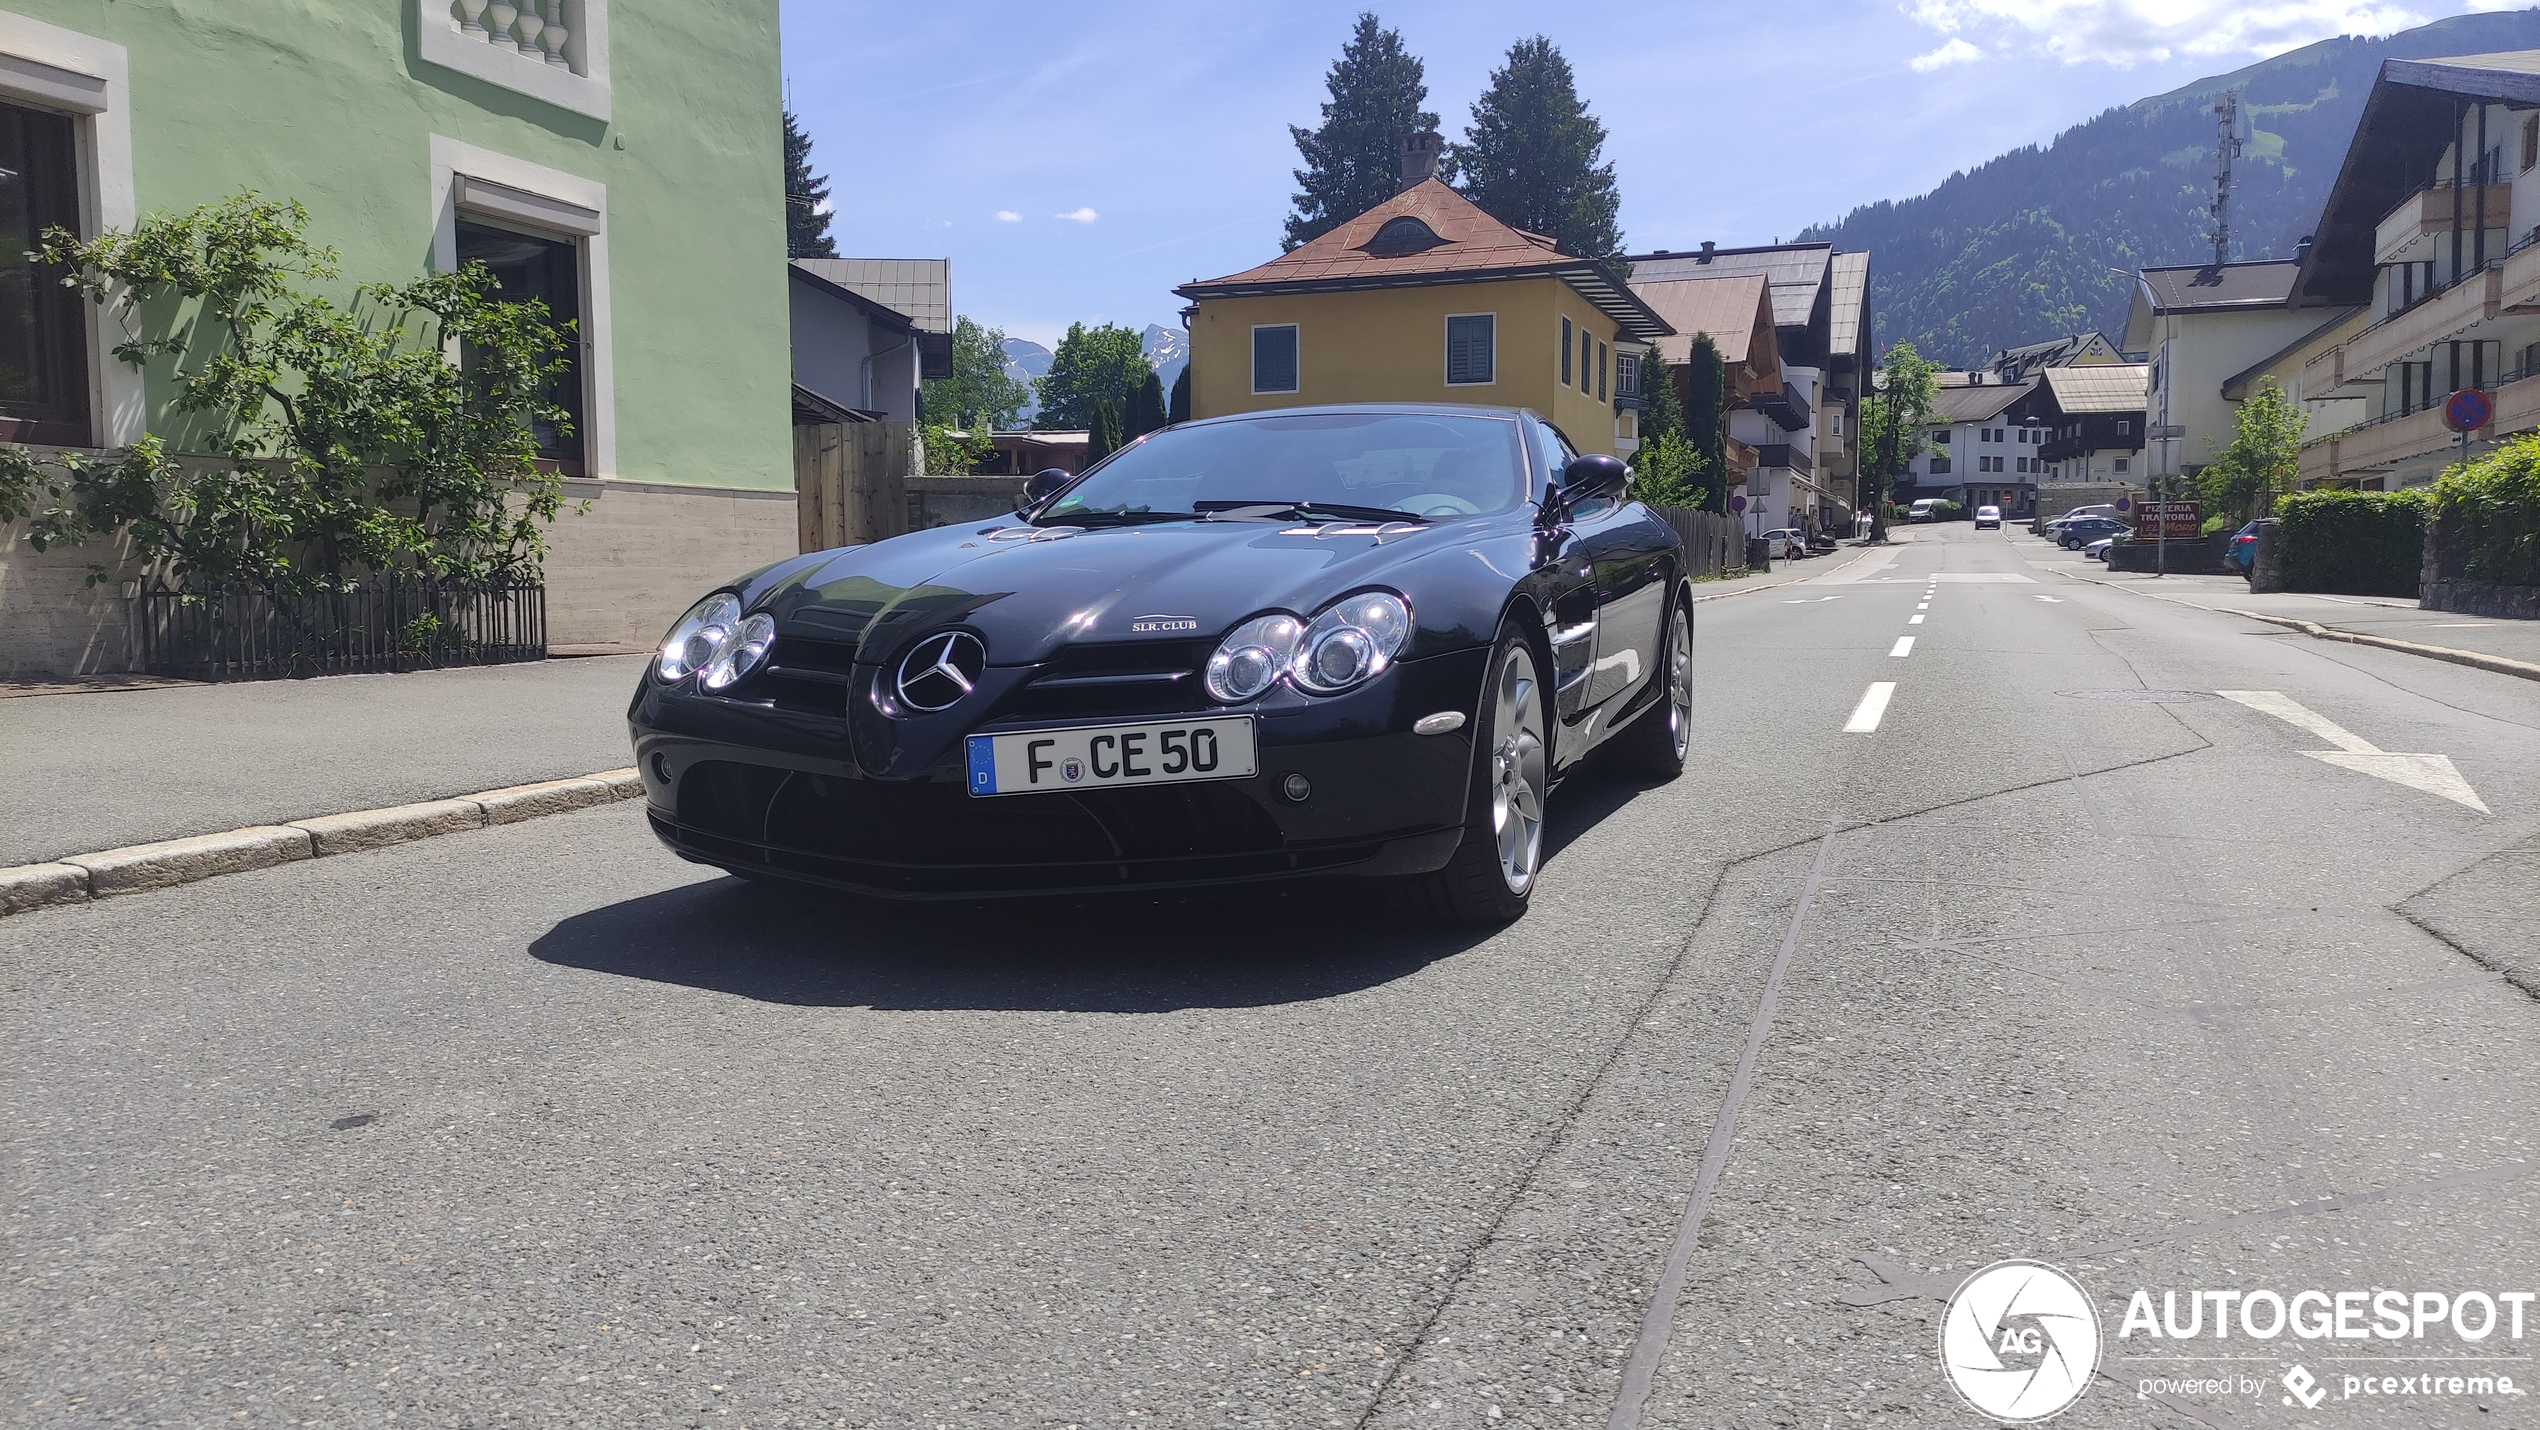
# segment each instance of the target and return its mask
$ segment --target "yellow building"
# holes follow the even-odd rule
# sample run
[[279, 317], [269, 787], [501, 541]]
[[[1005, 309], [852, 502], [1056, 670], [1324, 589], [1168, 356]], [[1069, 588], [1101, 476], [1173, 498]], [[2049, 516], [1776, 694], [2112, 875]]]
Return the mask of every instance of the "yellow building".
[[1636, 446], [1639, 360], [1656, 339], [1673, 331], [1609, 264], [1560, 254], [1551, 240], [1500, 223], [1432, 176], [1334, 230], [1258, 268], [1174, 290], [1191, 303], [1191, 415], [1197, 418], [1304, 405], [1380, 401], [1455, 402], [1531, 408], [1553, 422], [1582, 453], [1615, 453]]

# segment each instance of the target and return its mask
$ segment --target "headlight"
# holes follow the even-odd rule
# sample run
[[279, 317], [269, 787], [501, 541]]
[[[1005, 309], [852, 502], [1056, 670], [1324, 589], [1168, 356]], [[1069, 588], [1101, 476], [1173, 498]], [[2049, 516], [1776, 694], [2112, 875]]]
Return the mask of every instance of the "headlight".
[[758, 665], [765, 657], [773, 641], [776, 627], [772, 617], [762, 613], [749, 616], [705, 667], [699, 681], [703, 688], [717, 691], [727, 688]]
[[1245, 622], [1228, 635], [1207, 663], [1206, 685], [1212, 697], [1234, 704], [1255, 698], [1284, 676], [1304, 690], [1319, 694], [1339, 693], [1368, 681], [1386, 670], [1410, 633], [1410, 613], [1400, 598], [1388, 592], [1364, 592], [1337, 603], [1308, 623], [1286, 614], [1264, 615]]
[[1310, 692], [1335, 693], [1372, 679], [1387, 667], [1409, 633], [1410, 616], [1401, 599], [1387, 592], [1365, 592], [1348, 598], [1323, 612], [1307, 629], [1292, 668], [1297, 682]]
[[1227, 636], [1208, 661], [1205, 682], [1210, 694], [1222, 702], [1237, 703], [1255, 698], [1266, 691], [1291, 664], [1306, 626], [1294, 616], [1280, 614], [1254, 618], [1239, 626]]
[[677, 622], [662, 642], [655, 672], [665, 681], [678, 681], [711, 663], [729, 642], [742, 617], [738, 597], [729, 592], [718, 592], [697, 603]]

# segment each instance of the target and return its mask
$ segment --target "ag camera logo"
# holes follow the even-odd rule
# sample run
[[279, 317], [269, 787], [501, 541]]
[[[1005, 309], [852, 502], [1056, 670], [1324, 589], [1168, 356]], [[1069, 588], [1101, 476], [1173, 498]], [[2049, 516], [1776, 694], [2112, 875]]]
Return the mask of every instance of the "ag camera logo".
[[1980, 1269], [1959, 1286], [1944, 1311], [1939, 1348], [1944, 1370], [1953, 1389], [1976, 1411], [2003, 1423], [2024, 1424], [2048, 1420], [2081, 1398], [2097, 1370], [2101, 1352], [2099, 1323], [2088, 1297], [2074, 1280], [2053, 1266], [2027, 1260], [2006, 1260]]

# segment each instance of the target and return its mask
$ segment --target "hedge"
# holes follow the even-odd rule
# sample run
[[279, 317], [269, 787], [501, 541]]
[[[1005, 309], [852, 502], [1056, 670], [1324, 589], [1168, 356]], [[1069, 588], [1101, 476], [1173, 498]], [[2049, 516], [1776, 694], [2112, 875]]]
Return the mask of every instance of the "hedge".
[[2415, 597], [2419, 590], [2427, 504], [2421, 491], [2373, 492], [2327, 489], [2292, 494], [2277, 501], [2276, 514], [2282, 519], [2277, 548], [2278, 569], [2286, 590]]
[[2443, 476], [2433, 488], [2429, 515], [2439, 525], [2441, 577], [2507, 585], [2540, 585], [2540, 434], [2511, 441], [2491, 454]]

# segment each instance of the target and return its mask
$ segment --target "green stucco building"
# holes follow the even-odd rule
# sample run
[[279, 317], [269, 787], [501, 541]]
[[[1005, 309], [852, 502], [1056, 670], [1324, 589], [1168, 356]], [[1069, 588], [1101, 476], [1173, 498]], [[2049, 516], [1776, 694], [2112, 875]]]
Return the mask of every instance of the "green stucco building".
[[[251, 190], [308, 206], [314, 240], [339, 250], [345, 283], [404, 279], [475, 256], [578, 322], [581, 340], [564, 405], [578, 416], [575, 432], [542, 434], [578, 511], [558, 521], [549, 566], [551, 634], [559, 647], [642, 646], [704, 585], [794, 549], [777, 0], [0, 0], [0, 299], [0, 440], [111, 450], [165, 424], [168, 389], [111, 359], [97, 310], [53, 299], [18, 257], [24, 236], [57, 221], [89, 234]], [[0, 565], [0, 603], [45, 629], [0, 651], [0, 669], [114, 668], [116, 611], [68, 609], [51, 563], [30, 556], [13, 531]]]

